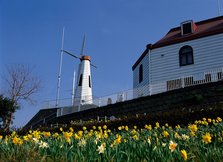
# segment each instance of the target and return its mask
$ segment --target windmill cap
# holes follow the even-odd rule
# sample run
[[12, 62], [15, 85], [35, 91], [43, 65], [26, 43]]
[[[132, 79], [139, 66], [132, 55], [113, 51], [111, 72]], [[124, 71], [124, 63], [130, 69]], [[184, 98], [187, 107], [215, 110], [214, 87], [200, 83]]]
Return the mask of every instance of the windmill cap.
[[89, 60], [90, 62], [91, 58], [90, 56], [83, 56], [82, 55], [81, 60]]

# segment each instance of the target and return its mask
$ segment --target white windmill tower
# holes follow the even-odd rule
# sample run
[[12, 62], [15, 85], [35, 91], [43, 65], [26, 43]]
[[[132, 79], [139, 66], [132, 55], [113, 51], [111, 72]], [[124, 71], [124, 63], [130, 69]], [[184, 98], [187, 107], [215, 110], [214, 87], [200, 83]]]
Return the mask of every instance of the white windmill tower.
[[93, 104], [92, 87], [91, 73], [91, 69], [90, 67], [92, 66], [96, 68], [96, 66], [90, 63], [91, 61], [91, 57], [82, 53], [84, 53], [85, 39], [85, 35], [83, 41], [83, 42], [81, 50], [80, 57], [77, 56], [65, 50], [63, 50], [63, 51], [71, 56], [80, 60], [78, 72], [76, 84], [76, 86], [73, 102], [73, 106], [79, 106], [78, 111], [80, 111], [80, 105], [87, 104]]

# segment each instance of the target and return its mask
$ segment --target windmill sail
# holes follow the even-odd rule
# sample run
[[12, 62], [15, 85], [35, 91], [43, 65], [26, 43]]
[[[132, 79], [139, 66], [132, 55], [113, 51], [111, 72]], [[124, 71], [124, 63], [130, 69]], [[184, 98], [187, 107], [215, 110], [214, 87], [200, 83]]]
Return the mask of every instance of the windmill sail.
[[80, 56], [82, 57], [84, 55], [84, 51], [86, 39], [86, 36], [84, 35], [81, 49]]

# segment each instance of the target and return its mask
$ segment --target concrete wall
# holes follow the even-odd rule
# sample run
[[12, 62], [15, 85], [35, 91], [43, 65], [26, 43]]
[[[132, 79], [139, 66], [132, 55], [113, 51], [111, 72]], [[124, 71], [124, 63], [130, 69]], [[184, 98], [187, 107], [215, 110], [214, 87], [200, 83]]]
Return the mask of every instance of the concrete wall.
[[103, 107], [91, 109], [71, 114], [63, 116], [56, 118], [49, 123], [58, 123], [65, 124], [63, 123], [69, 124], [71, 120], [84, 120], [97, 119], [98, 116], [103, 117], [107, 116], [108, 118], [112, 116], [120, 117], [138, 114], [149, 113], [160, 111], [166, 111], [174, 109], [190, 108], [193, 109], [193, 107], [201, 107], [208, 105], [214, 106], [215, 105], [223, 102], [223, 80], [218, 82], [211, 83], [200, 85], [194, 86], [176, 90], [170, 91], [163, 93], [155, 95], [144, 97], [139, 98], [134, 100], [127, 101], [114, 104]]

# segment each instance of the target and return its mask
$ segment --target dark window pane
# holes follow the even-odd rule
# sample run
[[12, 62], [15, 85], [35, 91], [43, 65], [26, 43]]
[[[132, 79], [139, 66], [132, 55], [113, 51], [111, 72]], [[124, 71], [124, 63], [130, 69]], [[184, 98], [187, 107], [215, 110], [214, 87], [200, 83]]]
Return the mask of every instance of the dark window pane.
[[143, 65], [141, 64], [139, 68], [139, 82], [140, 84], [143, 80]]
[[192, 64], [193, 62], [193, 58], [192, 53], [190, 53], [186, 56], [188, 56], [187, 59], [187, 64]]
[[185, 46], [181, 48], [179, 54], [180, 62], [180, 66], [189, 65], [194, 63], [193, 58], [193, 49], [189, 46]]
[[182, 55], [181, 58], [181, 65], [186, 65], [187, 63], [186, 55]]
[[188, 34], [192, 33], [191, 24], [192, 23], [185, 23], [187, 24], [183, 24], [183, 34]]
[[191, 52], [191, 48], [190, 47], [186, 47], [181, 50], [183, 54], [184, 53], [190, 53]]
[[79, 79], [79, 83], [78, 86], [82, 86], [83, 75], [81, 74]]
[[91, 78], [89, 74], [89, 86], [91, 89]]

